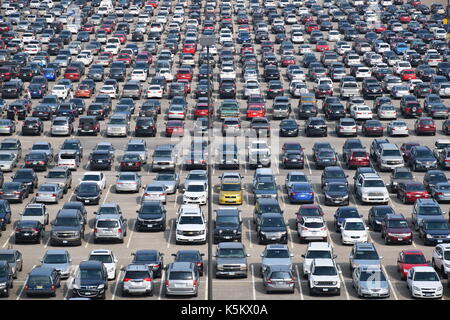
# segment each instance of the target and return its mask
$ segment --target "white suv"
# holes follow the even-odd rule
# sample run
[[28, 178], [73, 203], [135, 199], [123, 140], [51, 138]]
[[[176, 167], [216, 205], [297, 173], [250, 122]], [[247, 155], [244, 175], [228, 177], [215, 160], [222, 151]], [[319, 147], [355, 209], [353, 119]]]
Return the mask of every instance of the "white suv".
[[311, 271], [308, 277], [308, 282], [310, 295], [313, 295], [317, 293], [326, 294], [331, 294], [340, 295], [340, 291], [341, 283], [339, 276], [340, 273], [334, 260], [332, 259], [314, 259], [311, 266]]
[[302, 217], [297, 224], [298, 235], [301, 243], [308, 240], [320, 240], [327, 241], [327, 233], [328, 233], [326, 224], [322, 217]]
[[346, 218], [341, 228], [341, 236], [342, 244], [353, 244], [357, 242], [368, 242], [368, 230], [369, 228], [365, 226], [363, 219], [359, 218]]
[[97, 250], [92, 250], [89, 255], [88, 260], [93, 261], [98, 261], [102, 262], [107, 270], [108, 276], [108, 280], [114, 280], [116, 277], [117, 272], [116, 271], [117, 267], [116, 265], [118, 261], [111, 250], [103, 249], [99, 249]]
[[186, 203], [190, 203], [204, 205], [207, 203], [207, 186], [205, 182], [201, 181], [191, 181], [185, 186], [185, 190], [183, 196], [183, 203], [188, 204]]
[[301, 255], [304, 260], [302, 265], [303, 271], [303, 278], [307, 278], [310, 271], [311, 266], [314, 259], [335, 259], [337, 256], [333, 252], [331, 244], [327, 242], [310, 242], [305, 253], [306, 254]]
[[407, 287], [409, 290], [412, 297], [419, 298], [442, 298], [443, 292], [443, 287], [439, 277], [433, 267], [427, 266], [417, 266], [412, 268], [408, 271], [407, 280]]
[[389, 193], [384, 182], [381, 177], [376, 174], [361, 174], [357, 179], [355, 186], [356, 198], [358, 198], [364, 203], [389, 203]]
[[204, 217], [203, 213], [198, 205], [182, 205], [179, 210], [176, 222], [176, 244], [187, 243], [199, 243], [203, 244], [206, 243], [206, 221]]
[[434, 269], [441, 273], [441, 275], [445, 278], [447, 278], [449, 273], [450, 273], [450, 244], [437, 244], [433, 251], [432, 258], [432, 265]]

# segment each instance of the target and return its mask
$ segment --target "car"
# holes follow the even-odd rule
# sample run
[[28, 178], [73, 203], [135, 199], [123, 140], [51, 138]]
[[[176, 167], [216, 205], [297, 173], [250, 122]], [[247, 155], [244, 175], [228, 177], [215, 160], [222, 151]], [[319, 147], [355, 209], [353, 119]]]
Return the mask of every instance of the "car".
[[247, 259], [250, 255], [246, 253], [246, 249], [244, 245], [240, 242], [220, 242], [217, 246], [214, 255], [216, 259], [216, 278], [229, 277], [242, 277], [247, 278], [249, 265], [248, 267]]
[[314, 191], [310, 184], [308, 182], [305, 182], [301, 183], [294, 183], [290, 186], [289, 191], [289, 195], [288, 193], [290, 203], [313, 203], [314, 201]]
[[143, 294], [149, 296], [153, 296], [154, 285], [153, 284], [153, 271], [149, 269], [147, 265], [139, 264], [129, 264], [122, 270], [124, 273], [123, 278], [120, 280], [122, 284], [122, 295], [127, 296], [133, 294]]
[[408, 159], [408, 163], [412, 170], [413, 171], [437, 169], [438, 162], [435, 156], [429, 147], [425, 146], [416, 146], [418, 145], [412, 147], [409, 153]]
[[331, 294], [336, 295], [340, 295], [341, 288], [340, 272], [334, 260], [329, 258], [318, 258], [313, 260], [311, 264], [310, 271], [308, 274], [308, 286], [310, 295], [321, 294], [327, 295]]
[[364, 221], [360, 218], [346, 218], [343, 223], [341, 229], [341, 240], [342, 244], [353, 244], [359, 242], [367, 242], [368, 236], [368, 227], [366, 227]]
[[309, 117], [305, 122], [305, 134], [307, 137], [316, 136], [327, 137], [328, 135], [328, 127], [326, 121], [321, 117]]
[[438, 275], [434, 269], [430, 266], [415, 266], [410, 268], [406, 277], [407, 281], [407, 287], [412, 297], [417, 298], [442, 298], [443, 292], [443, 287]]
[[354, 118], [340, 118], [336, 124], [335, 129], [336, 134], [339, 136], [349, 135], [352, 136], [357, 136], [357, 125]]
[[30, 241], [35, 243], [40, 244], [43, 238], [44, 234], [44, 225], [39, 222], [40, 221], [34, 220], [21, 220], [16, 224], [14, 234], [15, 243], [17, 244], [26, 242], [30, 242]]
[[117, 193], [124, 192], [139, 192], [139, 191], [141, 187], [141, 179], [139, 174], [132, 172], [121, 172], [118, 176], [117, 174], [117, 179], [115, 183], [115, 190]]
[[62, 279], [66, 279], [70, 276], [72, 269], [72, 260], [70, 255], [68, 251], [63, 249], [51, 249], [46, 251], [44, 255], [40, 261], [42, 267], [47, 267], [56, 269], [59, 273]]
[[55, 297], [56, 295], [56, 289], [61, 286], [61, 278], [59, 274], [56, 269], [48, 267], [41, 267], [36, 267], [28, 274], [26, 282], [24, 287], [24, 291], [27, 297], [36, 296], [47, 296], [49, 295]]
[[107, 273], [107, 279], [110, 280], [115, 280], [117, 275], [117, 265], [116, 265], [118, 261], [112, 251], [108, 249], [96, 249], [94, 250], [93, 250], [89, 253], [87, 261], [98, 261], [102, 262], [106, 269]]
[[0, 198], [3, 200], [7, 200], [11, 202], [13, 201], [17, 201], [21, 203], [23, 202], [23, 200], [29, 196], [29, 190], [27, 186], [22, 182], [16, 182], [12, 181], [14, 182], [5, 182], [0, 190]]
[[343, 182], [337, 182], [330, 182], [326, 184], [323, 189], [325, 205], [349, 205], [349, 192], [347, 183]]
[[389, 123], [387, 127], [387, 134], [392, 137], [395, 136], [409, 136], [409, 129], [408, 125], [405, 121], [401, 120], [394, 120], [390, 122]]
[[79, 272], [76, 275], [72, 289], [71, 293], [73, 297], [77, 297], [98, 298], [104, 300], [106, 296], [106, 292], [108, 289], [108, 273], [105, 265], [101, 261], [95, 260], [86, 260], [81, 262], [78, 267]]
[[[362, 265], [355, 268], [352, 274], [352, 283], [359, 297], [390, 298], [390, 286], [385, 274], [382, 268], [378, 267]], [[373, 279], [378, 279], [374, 282]]]
[[366, 137], [369, 136], [383, 136], [384, 130], [382, 123], [378, 120], [366, 120], [362, 126], [362, 132]]
[[43, 202], [47, 203], [48, 202], [53, 202], [57, 204], [58, 204], [61, 199], [63, 198], [64, 190], [59, 184], [55, 183], [44, 183], [39, 186], [39, 187], [36, 193], [35, 202], [41, 203]]
[[172, 254], [173, 257], [174, 255], [174, 262], [190, 262], [195, 264], [199, 273], [199, 276], [203, 276], [204, 269], [203, 262], [203, 258], [201, 258], [205, 255], [197, 250], [179, 250], [176, 254]]
[[196, 296], [198, 295], [199, 279], [199, 272], [195, 264], [191, 262], [173, 262], [168, 265], [167, 269], [165, 285], [165, 292], [166, 296], [175, 295], [191, 295]]
[[414, 125], [415, 127], [415, 131], [417, 135], [430, 134], [434, 136], [436, 133], [436, 125], [433, 119], [428, 117], [422, 117], [416, 120]]

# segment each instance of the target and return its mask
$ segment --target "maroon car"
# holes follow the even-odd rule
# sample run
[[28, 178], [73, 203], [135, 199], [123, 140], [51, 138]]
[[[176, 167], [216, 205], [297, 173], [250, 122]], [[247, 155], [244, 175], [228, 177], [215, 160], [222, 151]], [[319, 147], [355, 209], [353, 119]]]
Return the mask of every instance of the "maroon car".
[[171, 120], [167, 122], [166, 127], [166, 136], [170, 137], [171, 136], [173, 135], [182, 136], [184, 135], [184, 122], [180, 120]]
[[411, 230], [405, 217], [401, 214], [389, 214], [384, 217], [384, 219], [381, 224], [381, 236], [384, 240], [385, 244], [400, 243], [411, 244], [413, 235]]
[[127, 153], [123, 155], [123, 156], [120, 163], [120, 170], [123, 171], [141, 171], [142, 165], [142, 161], [140, 155], [137, 153]]
[[380, 137], [383, 136], [384, 130], [382, 123], [378, 120], [366, 120], [364, 124], [362, 126], [362, 131], [364, 135], [364, 136], [368, 137], [369, 136], [376, 136]]
[[397, 196], [404, 204], [409, 203], [414, 203], [418, 199], [426, 199], [430, 198], [430, 195], [423, 184], [424, 183], [413, 181], [403, 183], [399, 183], [397, 188], [398, 188]]
[[426, 134], [430, 134], [434, 136], [436, 133], [436, 125], [434, 121], [431, 117], [422, 117], [418, 119], [417, 119], [415, 123], [415, 130], [417, 135]]

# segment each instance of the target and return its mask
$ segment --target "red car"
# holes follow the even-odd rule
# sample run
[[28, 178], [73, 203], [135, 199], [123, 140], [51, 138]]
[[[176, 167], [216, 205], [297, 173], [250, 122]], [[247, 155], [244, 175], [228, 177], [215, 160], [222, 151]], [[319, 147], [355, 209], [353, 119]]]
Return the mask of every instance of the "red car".
[[249, 120], [256, 117], [265, 117], [265, 109], [259, 106], [251, 106], [247, 108], [246, 115], [246, 119]]
[[404, 280], [406, 279], [408, 272], [412, 267], [419, 266], [429, 266], [429, 261], [427, 261], [422, 251], [420, 250], [402, 250], [399, 254], [397, 262], [397, 269], [401, 276], [401, 279]]
[[8, 81], [15, 77], [16, 75], [16, 74], [12, 68], [7, 66], [4, 66], [0, 68], [0, 75], [4, 81]]
[[126, 43], [127, 39], [127, 37], [125, 33], [119, 32], [115, 32], [113, 36], [114, 38], [118, 38], [121, 44], [122, 44]]
[[196, 50], [196, 45], [194, 44], [184, 44], [182, 49], [182, 53], [188, 53], [195, 54]]
[[415, 130], [417, 135], [424, 134], [430, 134], [434, 136], [436, 133], [436, 125], [434, 121], [431, 117], [422, 117], [418, 119], [417, 119], [415, 123]]
[[316, 45], [316, 51], [318, 52], [329, 51], [329, 46], [327, 41], [318, 41]]
[[320, 28], [318, 24], [313, 22], [309, 22], [305, 24], [305, 28], [307, 33], [309, 34], [313, 31], [318, 30], [320, 30]]
[[369, 153], [364, 149], [354, 149], [350, 151], [350, 157], [349, 155], [347, 164], [349, 169], [352, 169], [358, 167], [369, 167], [370, 165]]
[[430, 198], [430, 195], [423, 184], [424, 183], [414, 181], [410, 181], [405, 183], [400, 183], [398, 186], [398, 191], [397, 196], [404, 204], [409, 203], [413, 203], [418, 199], [426, 199]]
[[403, 157], [406, 163], [408, 161], [410, 154], [410, 150], [415, 146], [420, 146], [420, 143], [416, 142], [406, 142], [408, 143], [403, 143], [400, 148], [400, 150], [402, 153]]
[[378, 120], [366, 120], [363, 125], [362, 128], [362, 132], [366, 137], [369, 136], [378, 136], [382, 137], [384, 129], [382, 123]]
[[238, 28], [238, 32], [242, 30], [250, 32], [250, 26], [247, 24], [242, 24], [244, 25], [239, 25]]
[[193, 73], [191, 69], [188, 69], [180, 68], [177, 73], [176, 75], [176, 79], [178, 80], [182, 79], [186, 79], [190, 81], [192, 81], [193, 75]]
[[143, 165], [140, 157], [139, 154], [134, 154], [130, 153], [123, 157], [122, 156], [122, 160], [120, 163], [120, 170], [123, 171], [141, 171], [142, 165]]
[[264, 47], [265, 48], [271, 49], [272, 53], [274, 50], [274, 43], [270, 41], [265, 41], [261, 43], [261, 51], [264, 51]]
[[322, 209], [319, 205], [311, 204], [303, 204], [305, 205], [301, 205], [299, 209], [296, 213], [296, 218], [297, 222], [295, 225], [297, 226], [301, 218], [306, 217], [323, 217], [324, 213]]
[[254, 53], [254, 48], [252, 44], [242, 44], [242, 47], [241, 45], [240, 51], [241, 55], [245, 53], [246, 52]]
[[130, 66], [132, 63], [132, 59], [131, 55], [124, 53], [122, 53], [118, 55], [115, 61], [124, 61], [126, 65], [126, 66]]
[[92, 34], [95, 33], [95, 26], [92, 24], [85, 24], [84, 26], [83, 24], [82, 31], [87, 31]]
[[315, 21], [314, 20], [312, 15], [306, 14], [302, 16], [301, 20], [303, 23], [304, 24], [311, 22]]
[[412, 244], [413, 234], [411, 229], [408, 225], [406, 218], [401, 214], [391, 214], [385, 216], [381, 223], [381, 237], [383, 238], [386, 245], [393, 243], [401, 243]]
[[154, 8], [156, 8], [158, 4], [158, 1], [150, 0], [152, 1], [149, 1], [145, 4], [152, 6]]
[[212, 109], [209, 108], [207, 103], [198, 103], [195, 109], [194, 114], [194, 118], [196, 119], [199, 117], [208, 117], [208, 109], [211, 115], [212, 113]]
[[78, 98], [90, 98], [92, 95], [92, 90], [88, 85], [84, 84], [80, 84], [77, 89], [75, 93], [75, 97]]
[[411, 22], [411, 17], [410, 15], [406, 13], [403, 13], [399, 15], [399, 21], [403, 23], [407, 23]]
[[191, 85], [189, 81], [190, 80], [184, 79], [180, 79], [176, 81], [179, 83], [183, 83], [185, 87], [185, 91], [184, 92], [188, 94], [189, 93], [191, 93]]
[[295, 57], [293, 56], [283, 56], [281, 59], [281, 64], [283, 67], [287, 67], [287, 66], [296, 64]]
[[112, 25], [108, 24], [103, 24], [105, 25], [101, 25], [99, 29], [100, 30], [104, 31], [109, 34], [112, 33], [113, 27]]
[[79, 81], [81, 77], [81, 76], [80, 72], [78, 68], [69, 68], [71, 67], [67, 68], [64, 74], [64, 79], [69, 79], [73, 81]]
[[166, 124], [166, 128], [165, 132], [167, 137], [169, 137], [173, 135], [182, 136], [184, 135], [184, 121], [178, 120], [168, 120]]
[[377, 26], [376, 25], [375, 29], [374, 29], [376, 33], [380, 33], [385, 31], [387, 30], [387, 26], [382, 24]]
[[405, 69], [404, 71], [403, 69], [400, 75], [401, 75], [401, 79], [404, 81], [412, 80], [413, 79], [417, 79], [417, 77], [415, 71], [412, 69]]
[[145, 53], [139, 53], [136, 57], [136, 62], [144, 62], [150, 64], [153, 62], [153, 58], [151, 54]]

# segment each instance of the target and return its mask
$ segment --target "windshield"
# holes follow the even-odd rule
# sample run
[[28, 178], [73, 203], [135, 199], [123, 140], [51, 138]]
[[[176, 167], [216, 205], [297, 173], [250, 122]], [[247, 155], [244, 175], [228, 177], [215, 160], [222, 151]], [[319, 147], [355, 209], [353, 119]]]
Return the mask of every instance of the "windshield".
[[102, 279], [102, 272], [99, 270], [81, 269], [80, 270], [80, 279], [83, 280], [95, 280]]
[[276, 187], [274, 183], [270, 182], [263, 182], [261, 183], [257, 183], [256, 185], [256, 189], [259, 190], [276, 190]]
[[414, 281], [440, 281], [438, 275], [435, 273], [437, 272], [415, 272], [414, 275]]
[[203, 220], [201, 216], [182, 216], [179, 221], [178, 224], [203, 224]]
[[305, 257], [308, 259], [317, 259], [321, 258], [330, 259], [332, 258], [331, 251], [317, 250], [312, 250], [308, 251]]
[[384, 156], [396, 156], [401, 157], [401, 154], [399, 150], [384, 150], [382, 154]]
[[193, 276], [192, 272], [173, 271], [169, 273], [169, 280], [193, 280]]
[[14, 254], [10, 253], [12, 254], [0, 254], [0, 261], [7, 261], [9, 263], [15, 263], [15, 258]]
[[113, 263], [113, 260], [111, 255], [99, 254], [101, 255], [92, 254], [89, 256], [89, 260], [92, 261], [99, 261], [103, 263]]
[[274, 217], [276, 218], [264, 218], [262, 221], [261, 225], [264, 227], [283, 227], [285, 226], [284, 222], [282, 218], [278, 218]]
[[44, 276], [34, 275], [32, 277], [31, 275], [27, 282], [28, 286], [47, 286], [51, 284], [50, 278], [48, 276]]
[[68, 261], [67, 256], [64, 254], [50, 254], [46, 255], [43, 261], [43, 263], [50, 264], [60, 264], [67, 263]]
[[384, 182], [381, 180], [365, 180], [363, 186], [366, 187], [377, 188], [381, 188], [385, 187]]
[[331, 266], [316, 266], [313, 273], [314, 275], [323, 276], [335, 276], [337, 275], [337, 271], [335, 267]]
[[66, 173], [63, 171], [60, 172], [56, 171], [50, 171], [47, 176], [47, 178], [63, 178], [63, 180], [66, 176]]
[[43, 209], [39, 208], [32, 208], [28, 207], [27, 209], [26, 207], [22, 215], [23, 216], [42, 216], [44, 212]]
[[419, 215], [442, 215], [442, 212], [439, 206], [425, 206], [423, 207], [419, 207], [418, 214]]
[[242, 249], [223, 248], [218, 250], [218, 257], [223, 258], [245, 258], [246, 256], [243, 249]]
[[345, 225], [345, 226], [344, 230], [357, 231], [361, 231], [365, 230], [365, 227], [363, 222], [347, 222]]
[[426, 222], [424, 226], [426, 230], [447, 230], [449, 229], [448, 224], [444, 221], [442, 222]]
[[172, 155], [172, 151], [155, 151], [153, 157], [171, 157]]
[[12, 160], [14, 159], [14, 155], [12, 154], [0, 154], [0, 161], [7, 161]]
[[126, 124], [127, 122], [126, 118], [111, 118], [109, 124], [118, 124], [123, 125], [121, 124]]
[[360, 276], [360, 280], [363, 281], [369, 281], [374, 283], [374, 284], [379, 281], [387, 281], [383, 272], [376, 270], [378, 271], [365, 271], [361, 272]]
[[357, 250], [354, 256], [354, 259], [367, 260], [375, 260], [379, 259], [379, 258], [378, 254], [374, 251], [364, 250], [359, 250], [358, 252]]
[[346, 176], [344, 172], [339, 170], [340, 171], [328, 171], [326, 174], [327, 178], [340, 179], [338, 178], [345, 179], [346, 179]]
[[206, 186], [202, 185], [191, 184], [187, 186], [186, 191], [191, 192], [201, 192], [205, 191], [205, 187]]
[[56, 188], [55, 186], [49, 185], [43, 185], [39, 188], [38, 192], [46, 192], [44, 191], [50, 192], [54, 192]]
[[158, 175], [155, 179], [155, 181], [175, 181], [175, 178], [176, 176], [172, 174], [162, 174]]
[[306, 175], [292, 175], [289, 177], [289, 181], [292, 182], [307, 182], [307, 178]]
[[288, 251], [286, 250], [278, 250], [272, 249], [266, 251], [265, 258], [290, 258], [290, 255]]
[[90, 184], [81, 183], [78, 188], [78, 192], [89, 192], [93, 193], [98, 191], [98, 187], [97, 184], [93, 184], [89, 183]]
[[218, 218], [217, 216], [216, 224], [222, 226], [235, 226], [239, 224], [239, 218], [236, 216], [219, 216]]
[[54, 224], [56, 226], [79, 226], [80, 224], [81, 223], [77, 220], [79, 219], [73, 218], [60, 217], [55, 219]]
[[396, 172], [395, 174], [395, 178], [400, 179], [412, 179], [413, 177], [412, 173], [408, 171], [399, 171], [401, 172]]
[[83, 179], [81, 180], [84, 181], [99, 181], [101, 180], [99, 175], [84, 175]]
[[223, 184], [221, 187], [221, 191], [240, 191], [241, 189], [241, 185], [239, 184]]

